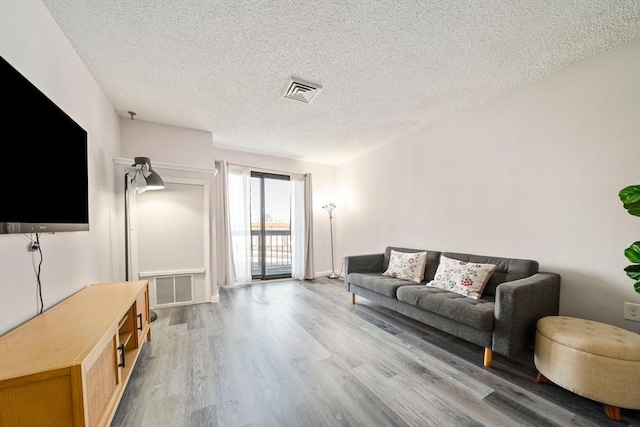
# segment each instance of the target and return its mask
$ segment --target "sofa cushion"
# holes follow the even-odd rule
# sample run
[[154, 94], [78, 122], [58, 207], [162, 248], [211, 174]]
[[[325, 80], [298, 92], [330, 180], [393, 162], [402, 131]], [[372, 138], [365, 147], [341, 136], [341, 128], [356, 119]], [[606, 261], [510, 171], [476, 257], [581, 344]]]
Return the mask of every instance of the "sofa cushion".
[[483, 289], [496, 267], [494, 264], [486, 264], [457, 260], [441, 255], [440, 262], [434, 278], [435, 279], [426, 284], [453, 292], [474, 299], [478, 299], [482, 294]]
[[482, 296], [488, 295], [495, 296], [497, 286], [502, 283], [522, 279], [538, 273], [539, 263], [533, 260], [504, 258], [488, 256], [482, 256], [462, 253], [444, 252], [441, 254], [449, 258], [451, 258], [475, 263], [494, 264], [496, 268], [486, 285]]
[[426, 263], [426, 251], [422, 252], [409, 253], [405, 252], [400, 252], [392, 250], [388, 268], [382, 275], [408, 280], [419, 283], [423, 280]]
[[384, 276], [380, 273], [349, 273], [346, 279], [352, 284], [386, 296], [392, 298], [396, 298], [396, 290], [402, 286], [409, 285], [415, 285], [415, 282], [407, 280]]
[[495, 305], [493, 297], [484, 297], [480, 299], [473, 299], [442, 289], [427, 285], [410, 285], [400, 287], [397, 291], [397, 300], [434, 313], [480, 330], [492, 331], [494, 323], [494, 311]]
[[[426, 250], [427, 253], [426, 258], [426, 264], [423, 281], [425, 283], [433, 279], [436, 270], [440, 259], [441, 252]], [[391, 255], [391, 251], [403, 252], [408, 253], [424, 252], [424, 249], [416, 249], [388, 246], [385, 250], [382, 263], [382, 271], [386, 271], [388, 268]]]

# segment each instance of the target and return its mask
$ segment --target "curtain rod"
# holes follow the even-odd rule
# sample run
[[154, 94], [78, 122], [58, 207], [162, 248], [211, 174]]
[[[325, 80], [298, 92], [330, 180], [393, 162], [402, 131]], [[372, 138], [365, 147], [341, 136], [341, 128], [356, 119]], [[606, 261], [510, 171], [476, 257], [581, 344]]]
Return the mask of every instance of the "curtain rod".
[[[228, 164], [249, 168], [257, 172], [261, 172], [293, 176], [304, 178], [305, 174], [296, 173], [278, 170], [258, 167], [253, 167], [255, 166], [241, 164], [233, 162], [228, 162]], [[215, 160], [214, 162], [216, 165], [219, 164], [221, 160]]]

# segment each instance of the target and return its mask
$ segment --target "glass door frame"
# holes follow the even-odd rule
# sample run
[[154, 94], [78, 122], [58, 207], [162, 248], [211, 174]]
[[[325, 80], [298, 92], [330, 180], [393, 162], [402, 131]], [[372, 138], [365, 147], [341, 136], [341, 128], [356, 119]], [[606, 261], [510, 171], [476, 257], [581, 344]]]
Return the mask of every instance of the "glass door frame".
[[[266, 204], [265, 193], [265, 179], [271, 179], [285, 181], [290, 181], [290, 176], [265, 172], [251, 171], [250, 176], [252, 178], [260, 178], [260, 222], [259, 243], [260, 273], [256, 275], [252, 274], [252, 280], [265, 280], [283, 278], [292, 278], [291, 271], [287, 274], [283, 274], [267, 275], [266, 256], [266, 232], [265, 221], [266, 213], [265, 208]], [[291, 220], [289, 217], [289, 231], [291, 228]]]

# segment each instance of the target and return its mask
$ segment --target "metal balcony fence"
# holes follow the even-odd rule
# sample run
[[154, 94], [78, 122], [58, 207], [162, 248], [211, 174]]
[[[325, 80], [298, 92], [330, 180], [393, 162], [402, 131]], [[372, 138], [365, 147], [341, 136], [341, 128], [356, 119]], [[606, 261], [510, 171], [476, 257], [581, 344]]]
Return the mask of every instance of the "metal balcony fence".
[[[265, 257], [264, 261], [265, 265], [265, 276], [269, 277], [284, 276], [291, 275], [291, 230], [273, 229], [266, 229], [264, 233]], [[252, 256], [252, 275], [255, 277], [261, 275], [261, 236], [262, 232], [259, 230], [251, 230]]]

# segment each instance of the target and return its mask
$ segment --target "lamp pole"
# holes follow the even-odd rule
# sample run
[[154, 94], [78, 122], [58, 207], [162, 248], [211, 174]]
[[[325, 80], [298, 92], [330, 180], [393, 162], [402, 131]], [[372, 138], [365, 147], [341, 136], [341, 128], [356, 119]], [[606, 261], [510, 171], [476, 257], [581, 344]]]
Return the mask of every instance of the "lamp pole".
[[[124, 175], [124, 196], [125, 248], [125, 280], [129, 282], [131, 271], [129, 219], [130, 206], [130, 188], [129, 183], [131, 182], [136, 194], [141, 193], [147, 190], [154, 190], [163, 189], [165, 186], [161, 178], [156, 172], [152, 170], [149, 157], [134, 157], [134, 163]], [[150, 322], [157, 320], [157, 315], [154, 310], [150, 310]], [[135, 113], [130, 112], [132, 120]]]
[[332, 213], [336, 206], [334, 203], [328, 203], [323, 206], [323, 209], [326, 209], [329, 215], [330, 223], [330, 234], [331, 256], [331, 265], [332, 269], [331, 273], [326, 277], [333, 279], [340, 278], [335, 272], [334, 263], [334, 253], [333, 234], [333, 230], [332, 221], [333, 217]]
[[129, 267], [130, 263], [129, 256], [129, 209], [128, 190], [129, 192], [128, 183], [128, 178], [126, 174], [124, 176], [124, 211], [125, 233], [125, 281], [129, 281]]

